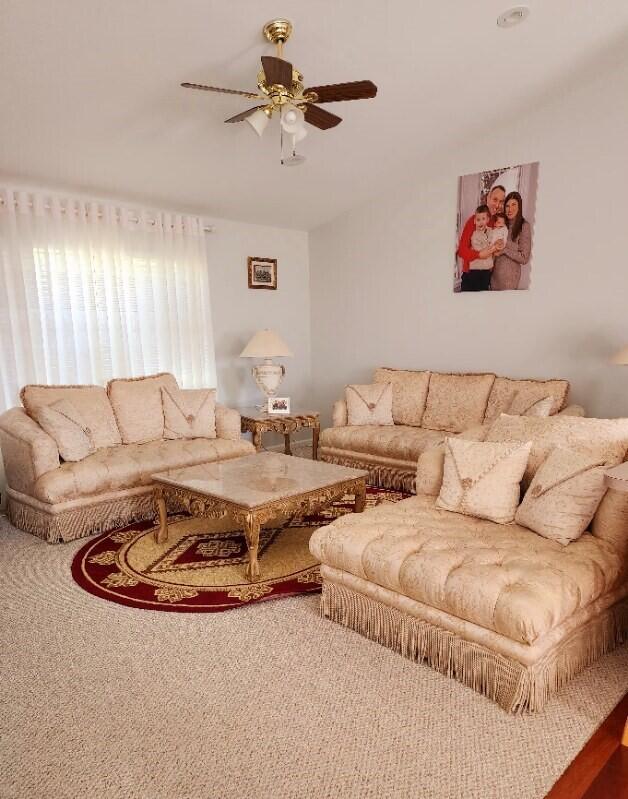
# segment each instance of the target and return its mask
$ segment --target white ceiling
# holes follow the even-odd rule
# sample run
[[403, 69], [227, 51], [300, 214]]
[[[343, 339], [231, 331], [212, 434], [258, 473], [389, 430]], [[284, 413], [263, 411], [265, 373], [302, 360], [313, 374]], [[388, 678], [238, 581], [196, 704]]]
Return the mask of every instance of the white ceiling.
[[[280, 226], [310, 229], [369, 198], [403, 162], [419, 162], [481, 127], [492, 128], [502, 117], [529, 109], [530, 104], [619, 42], [628, 29], [628, 4], [623, 0], [537, 0], [530, 3], [532, 14], [522, 26], [508, 30], [497, 29], [495, 17], [509, 5], [508, 0], [286, 0], [124, 0], [3, 0], [0, 20], [0, 173], [30, 181], [142, 201], [171, 208]], [[329, 132], [312, 129], [301, 147], [308, 161], [297, 168], [280, 167], [277, 122], [273, 121], [260, 141], [247, 124], [225, 125], [223, 120], [252, 104], [244, 98], [181, 90], [181, 80], [254, 90], [260, 56], [274, 51], [261, 35], [262, 24], [275, 16], [288, 16], [296, 28], [284, 54], [305, 76], [306, 85], [371, 78], [380, 87], [376, 99], [327, 105], [345, 121]]]

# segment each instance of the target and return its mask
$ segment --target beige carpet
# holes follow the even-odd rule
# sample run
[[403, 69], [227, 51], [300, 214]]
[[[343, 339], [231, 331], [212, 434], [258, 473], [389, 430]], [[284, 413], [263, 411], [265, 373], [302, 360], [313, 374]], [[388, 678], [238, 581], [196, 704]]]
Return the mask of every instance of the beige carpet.
[[72, 583], [70, 561], [83, 542], [52, 546], [12, 529], [0, 518], [0, 610], [1, 712], [0, 795], [4, 799], [82, 798], [167, 799], [321, 798], [362, 799], [541, 799], [621, 695], [628, 682], [628, 648], [614, 652], [575, 680], [538, 717], [510, 717], [489, 701], [426, 668], [422, 667], [317, 616], [319, 596], [280, 599], [224, 613], [181, 615], [130, 609], [94, 598]]

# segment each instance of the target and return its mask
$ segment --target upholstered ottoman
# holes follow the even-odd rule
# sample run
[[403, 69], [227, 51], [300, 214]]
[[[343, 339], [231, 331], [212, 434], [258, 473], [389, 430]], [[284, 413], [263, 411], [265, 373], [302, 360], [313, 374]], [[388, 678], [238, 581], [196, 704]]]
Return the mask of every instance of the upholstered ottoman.
[[416, 496], [395, 504], [385, 503], [359, 516], [347, 515], [313, 533], [310, 549], [320, 561], [323, 580], [322, 614], [417, 661], [422, 661], [496, 701], [509, 712], [540, 709], [549, 696], [578, 672], [624, 639], [628, 630], [628, 584], [626, 568], [628, 501], [609, 491], [596, 536], [589, 531], [566, 547], [516, 524], [504, 525], [438, 509], [434, 497]]

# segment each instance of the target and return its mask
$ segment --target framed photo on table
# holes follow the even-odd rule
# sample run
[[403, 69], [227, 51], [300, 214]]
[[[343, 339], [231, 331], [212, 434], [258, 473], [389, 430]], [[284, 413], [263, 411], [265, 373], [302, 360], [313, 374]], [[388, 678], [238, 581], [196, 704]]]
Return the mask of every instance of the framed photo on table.
[[277, 289], [277, 259], [253, 257], [248, 257], [248, 287], [252, 289]]
[[277, 414], [290, 415], [290, 397], [269, 397], [268, 400], [267, 412], [270, 414]]

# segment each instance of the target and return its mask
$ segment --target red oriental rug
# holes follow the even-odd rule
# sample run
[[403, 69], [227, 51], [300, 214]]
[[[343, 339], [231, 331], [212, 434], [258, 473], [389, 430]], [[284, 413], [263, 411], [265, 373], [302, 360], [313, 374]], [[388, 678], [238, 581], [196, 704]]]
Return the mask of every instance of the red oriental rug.
[[[308, 544], [312, 531], [353, 510], [353, 496], [347, 496], [319, 513], [274, 526], [263, 527], [260, 536], [259, 560], [262, 573], [260, 582], [250, 583], [244, 578], [248, 557], [246, 543], [242, 532], [227, 519], [218, 520], [193, 518], [183, 513], [169, 517], [169, 540], [159, 545], [154, 540], [155, 525], [153, 521], [138, 522], [91, 539], [76, 553], [72, 565], [72, 577], [83, 589], [96, 596], [128, 607], [175, 612], [217, 612], [279, 597], [320, 591], [319, 565], [309, 551]], [[402, 499], [405, 495], [399, 492], [367, 487], [367, 507]]]

